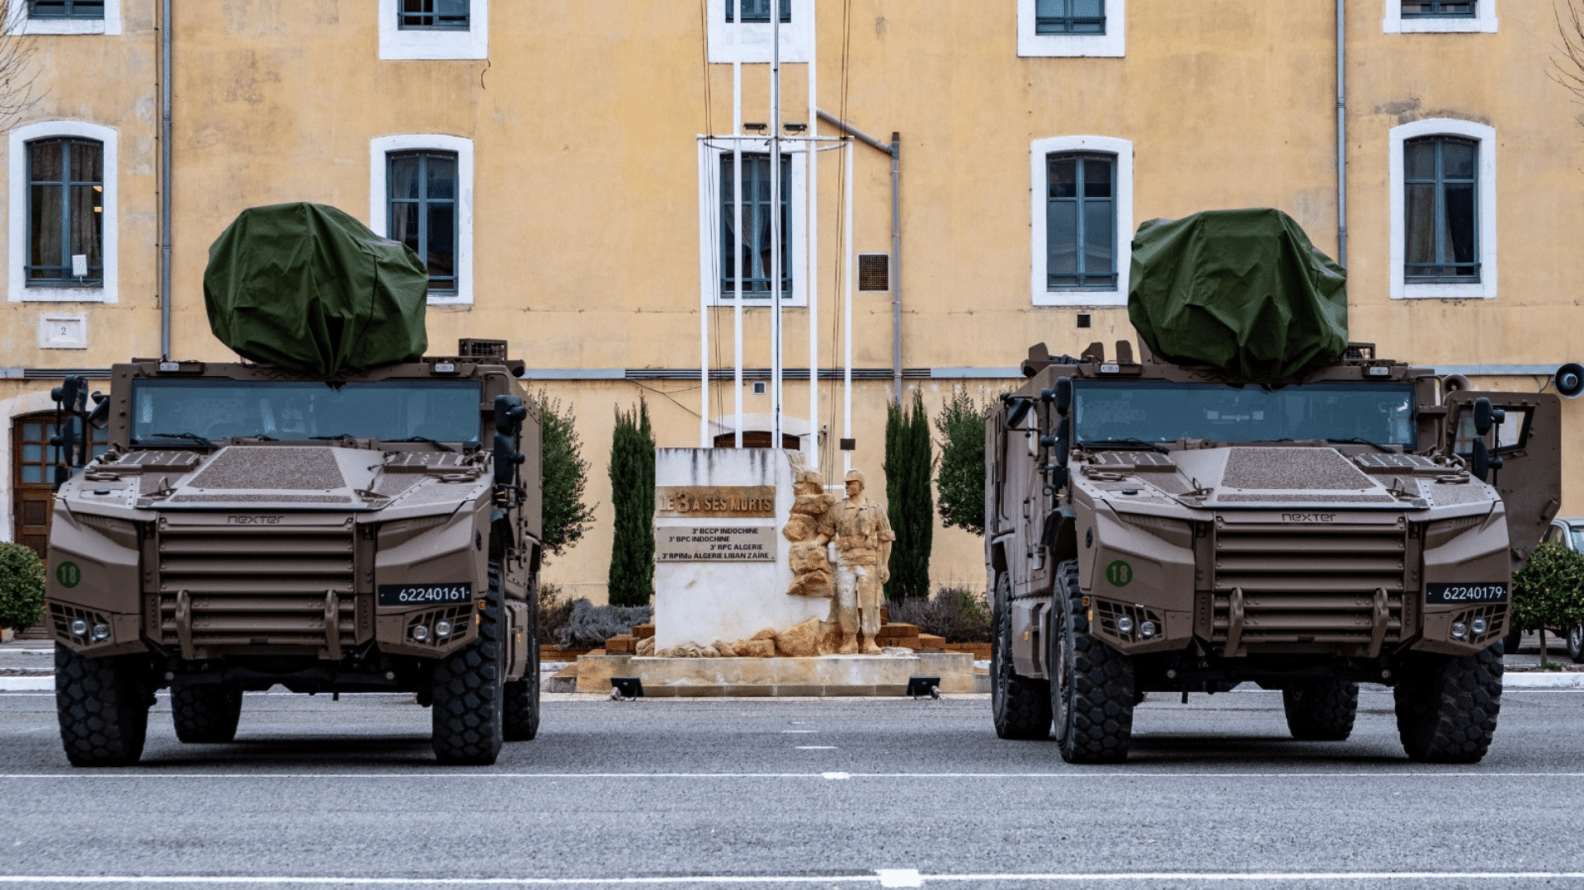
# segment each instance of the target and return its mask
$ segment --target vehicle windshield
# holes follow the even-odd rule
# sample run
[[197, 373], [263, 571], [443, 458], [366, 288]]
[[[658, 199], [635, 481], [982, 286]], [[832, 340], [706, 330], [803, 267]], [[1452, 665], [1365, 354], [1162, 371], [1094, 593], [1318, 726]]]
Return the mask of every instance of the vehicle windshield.
[[1410, 452], [1416, 448], [1412, 383], [1377, 384], [1328, 382], [1269, 389], [1256, 385], [1187, 384], [1158, 381], [1075, 381], [1072, 412], [1076, 444], [1138, 444], [1193, 439], [1230, 443], [1324, 440], [1398, 446]]
[[251, 437], [279, 441], [304, 441], [348, 436], [393, 441], [412, 439], [471, 445], [480, 441], [482, 383], [466, 380], [392, 380], [331, 385], [321, 382], [283, 382], [155, 379], [133, 381], [133, 445], [187, 445], [236, 437]]

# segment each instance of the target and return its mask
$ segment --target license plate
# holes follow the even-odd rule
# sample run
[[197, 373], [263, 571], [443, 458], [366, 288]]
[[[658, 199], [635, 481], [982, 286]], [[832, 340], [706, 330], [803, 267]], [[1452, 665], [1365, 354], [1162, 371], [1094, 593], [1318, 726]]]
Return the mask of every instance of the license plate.
[[1495, 603], [1506, 602], [1508, 595], [1508, 586], [1503, 583], [1469, 584], [1441, 583], [1427, 583], [1426, 588], [1426, 602], [1438, 604]]
[[385, 606], [444, 604], [456, 604], [472, 600], [472, 583], [452, 584], [398, 585], [378, 585], [378, 605]]

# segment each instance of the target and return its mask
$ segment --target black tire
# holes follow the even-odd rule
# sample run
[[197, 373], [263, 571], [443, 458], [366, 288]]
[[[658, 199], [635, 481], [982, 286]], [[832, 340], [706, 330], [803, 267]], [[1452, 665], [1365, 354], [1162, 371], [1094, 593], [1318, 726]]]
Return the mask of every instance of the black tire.
[[503, 742], [504, 712], [502, 605], [499, 587], [496, 583], [488, 593], [486, 607], [481, 614], [478, 636], [463, 649], [447, 657], [435, 669], [432, 681], [432, 746], [439, 761], [444, 764], [486, 766], [496, 761]]
[[539, 727], [540, 673], [540, 659], [537, 626], [537, 580], [531, 585], [531, 594], [528, 601], [528, 626], [527, 630], [528, 666], [522, 679], [505, 683], [503, 738], [507, 741], [526, 741], [535, 739]]
[[1523, 631], [1514, 624], [1503, 637], [1504, 649], [1504, 654], [1517, 654], [1522, 641]]
[[78, 767], [110, 767], [133, 765], [140, 759], [145, 744], [149, 709], [153, 701], [145, 657], [135, 656], [98, 658], [80, 655], [57, 642], [55, 649], [55, 681], [58, 717], [63, 748], [71, 764]]
[[1043, 739], [1049, 736], [1051, 721], [1049, 685], [1046, 681], [1021, 676], [1013, 670], [1011, 655], [1012, 634], [1010, 609], [1011, 585], [1009, 573], [1001, 573], [996, 583], [992, 619], [995, 630], [992, 640], [991, 653], [992, 716], [997, 735], [1004, 739]]
[[1355, 724], [1359, 697], [1358, 683], [1332, 680], [1289, 687], [1283, 690], [1283, 701], [1288, 727], [1293, 738], [1302, 741], [1343, 741], [1349, 737]]
[[1566, 637], [1566, 650], [1571, 660], [1576, 664], [1584, 663], [1584, 624], [1576, 624], [1569, 631]]
[[1059, 565], [1049, 635], [1050, 694], [1055, 734], [1063, 759], [1070, 763], [1110, 763], [1125, 760], [1129, 748], [1136, 688], [1132, 659], [1090, 635], [1081, 600], [1076, 562], [1068, 559]]
[[1475, 763], [1483, 758], [1492, 740], [1499, 713], [1503, 671], [1502, 660], [1496, 646], [1474, 654], [1458, 657], [1413, 654], [1400, 667], [1400, 680], [1394, 691], [1396, 717], [1401, 743], [1411, 760], [1440, 763]]
[[182, 743], [229, 743], [235, 738], [241, 712], [242, 692], [240, 688], [211, 684], [179, 684], [171, 686], [170, 697], [174, 725], [177, 737]]

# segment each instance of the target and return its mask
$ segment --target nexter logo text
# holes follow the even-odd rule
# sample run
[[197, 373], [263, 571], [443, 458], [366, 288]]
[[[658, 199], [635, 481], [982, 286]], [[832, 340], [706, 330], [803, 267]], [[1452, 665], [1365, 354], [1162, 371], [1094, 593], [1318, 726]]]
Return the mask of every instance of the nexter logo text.
[[230, 524], [247, 524], [272, 525], [280, 523], [284, 517], [280, 515], [258, 515], [256, 516], [246, 515], [244, 516], [228, 516], [226, 521]]
[[1313, 513], [1282, 513], [1282, 521], [1291, 522], [1322, 523], [1333, 522], [1336, 518], [1335, 514]]

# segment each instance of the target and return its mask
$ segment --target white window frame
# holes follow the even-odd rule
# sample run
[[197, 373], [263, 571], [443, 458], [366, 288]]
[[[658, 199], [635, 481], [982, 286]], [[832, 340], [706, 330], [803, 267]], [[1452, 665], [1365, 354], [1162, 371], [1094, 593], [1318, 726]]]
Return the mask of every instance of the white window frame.
[[[1129, 140], [1112, 137], [1083, 135], [1044, 138], [1032, 141], [1030, 151], [1031, 173], [1031, 285], [1033, 306], [1107, 306], [1126, 305], [1131, 263], [1131, 244], [1133, 229], [1133, 143]], [[1114, 289], [1048, 290], [1047, 199], [1047, 157], [1050, 153], [1090, 152], [1114, 155], [1116, 159], [1115, 203], [1117, 283]]]
[[[1497, 295], [1498, 263], [1496, 210], [1496, 130], [1488, 125], [1457, 119], [1433, 118], [1400, 125], [1389, 131], [1390, 295], [1391, 299], [1494, 299]], [[1412, 139], [1436, 135], [1457, 136], [1478, 142], [1478, 233], [1480, 253], [1480, 281], [1472, 283], [1408, 283], [1404, 271], [1406, 244], [1404, 143]]]
[[[702, 148], [699, 171], [700, 267], [701, 281], [708, 282], [712, 293], [711, 306], [732, 306], [736, 304], [734, 290], [718, 285], [724, 264], [720, 246], [722, 221], [720, 217], [724, 196], [720, 195], [721, 164], [732, 164], [732, 151], [706, 143]], [[782, 308], [806, 306], [808, 290], [808, 237], [806, 192], [807, 172], [807, 153], [790, 150], [789, 143], [782, 143], [781, 152], [790, 159], [791, 179], [780, 184], [789, 206], [790, 232], [786, 233], [789, 257], [785, 258], [793, 280], [790, 292], [782, 291]], [[742, 143], [743, 154], [770, 154], [769, 139], [745, 139]], [[750, 297], [745, 295], [742, 301], [743, 308], [770, 308], [770, 297]]]
[[1126, 0], [1106, 0], [1106, 32], [1102, 34], [1067, 34], [1041, 35], [1036, 33], [1036, 0], [1017, 0], [1017, 20], [1018, 30], [1017, 53], [1019, 57], [1125, 57]]
[[398, 0], [378, 0], [379, 58], [383, 60], [464, 60], [488, 58], [489, 0], [471, 0], [469, 8], [469, 28], [465, 31], [458, 29], [401, 29], [398, 24]]
[[[57, 120], [31, 124], [11, 130], [8, 141], [9, 234], [8, 239], [9, 272], [8, 279], [8, 299], [12, 302], [118, 302], [119, 282], [118, 255], [118, 133], [115, 129], [80, 121]], [[36, 285], [28, 286], [24, 275], [28, 248], [28, 164], [26, 144], [31, 141], [58, 137], [75, 137], [99, 141], [103, 147], [102, 237], [103, 267], [101, 285], [92, 287]]]
[[1410, 33], [1496, 33], [1498, 29], [1495, 6], [1497, 0], [1478, 0], [1475, 16], [1471, 18], [1451, 17], [1403, 18], [1401, 14], [1401, 0], [1386, 0], [1382, 28], [1383, 33], [1389, 34]]
[[[772, 23], [725, 22], [726, 0], [705, 0], [708, 26], [708, 58], [711, 63], [767, 63], [771, 61]], [[805, 63], [814, 57], [814, 23], [815, 7], [814, 0], [790, 0], [791, 21], [780, 25], [780, 61], [784, 63]]]
[[427, 305], [469, 305], [473, 304], [474, 184], [474, 154], [473, 141], [467, 138], [440, 134], [400, 134], [370, 139], [370, 184], [369, 227], [378, 235], [388, 238], [388, 155], [393, 152], [428, 150], [455, 152], [457, 158], [457, 215], [456, 294], [428, 295]]
[[33, 19], [28, 14], [27, 0], [12, 0], [13, 19], [5, 24], [5, 32], [12, 36], [51, 35], [118, 35], [122, 34], [121, 11], [121, 0], [104, 0], [104, 16], [100, 19]]

